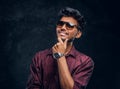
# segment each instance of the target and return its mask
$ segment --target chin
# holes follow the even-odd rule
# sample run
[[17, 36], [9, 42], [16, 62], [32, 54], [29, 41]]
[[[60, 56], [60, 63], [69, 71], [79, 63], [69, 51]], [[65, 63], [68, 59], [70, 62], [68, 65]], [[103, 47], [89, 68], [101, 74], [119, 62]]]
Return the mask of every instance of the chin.
[[63, 42], [67, 39], [65, 39], [61, 38]]
[[68, 38], [66, 37], [61, 37], [62, 40], [66, 40]]

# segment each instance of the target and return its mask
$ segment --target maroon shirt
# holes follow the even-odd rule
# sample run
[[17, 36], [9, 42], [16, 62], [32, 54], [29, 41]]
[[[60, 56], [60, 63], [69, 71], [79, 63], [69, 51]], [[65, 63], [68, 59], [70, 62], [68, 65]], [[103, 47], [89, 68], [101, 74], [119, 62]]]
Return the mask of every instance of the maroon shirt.
[[[53, 58], [52, 53], [52, 49], [46, 49], [46, 50], [38, 52], [34, 57], [32, 61], [32, 64], [30, 66], [30, 73], [31, 71], [28, 82], [27, 83], [27, 89], [61, 89], [60, 86], [58, 71], [57, 64], [57, 60]], [[72, 89], [85, 89], [91, 76], [94, 66], [94, 63], [91, 58], [79, 52], [78, 52], [73, 46], [71, 50], [66, 57], [66, 58], [69, 70], [74, 81], [74, 88]]]

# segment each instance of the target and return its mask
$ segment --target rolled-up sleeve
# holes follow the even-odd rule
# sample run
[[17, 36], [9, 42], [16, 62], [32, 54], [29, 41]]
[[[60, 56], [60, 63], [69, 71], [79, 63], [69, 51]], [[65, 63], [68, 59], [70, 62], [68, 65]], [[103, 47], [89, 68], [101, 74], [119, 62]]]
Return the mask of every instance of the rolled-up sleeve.
[[73, 75], [74, 83], [73, 89], [86, 89], [86, 87], [89, 81], [93, 71], [94, 67], [94, 63], [91, 58], [88, 58], [88, 59], [81, 64], [82, 65], [77, 65], [76, 67]]
[[41, 88], [42, 82], [42, 68], [40, 67], [41, 65], [41, 61], [39, 56], [41, 56], [37, 53], [32, 60], [32, 62], [30, 66], [30, 74], [28, 80], [26, 89], [43, 89]]

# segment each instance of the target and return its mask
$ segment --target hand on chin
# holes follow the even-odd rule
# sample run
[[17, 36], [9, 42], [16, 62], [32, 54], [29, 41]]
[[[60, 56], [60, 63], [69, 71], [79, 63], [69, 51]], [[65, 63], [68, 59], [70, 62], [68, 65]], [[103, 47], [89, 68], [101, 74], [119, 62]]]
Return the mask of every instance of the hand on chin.
[[63, 42], [68, 38], [65, 37], [61, 37], [61, 38]]

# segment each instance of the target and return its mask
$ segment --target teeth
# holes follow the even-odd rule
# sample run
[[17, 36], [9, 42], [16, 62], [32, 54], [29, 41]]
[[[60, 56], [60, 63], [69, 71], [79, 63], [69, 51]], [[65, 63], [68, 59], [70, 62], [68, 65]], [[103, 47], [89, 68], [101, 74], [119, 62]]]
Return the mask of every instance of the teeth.
[[61, 33], [61, 35], [65, 35], [67, 34]]
[[67, 35], [64, 33], [60, 33], [60, 35]]

